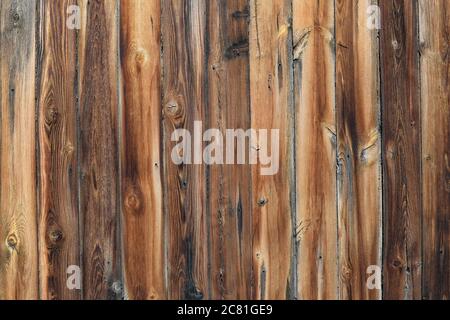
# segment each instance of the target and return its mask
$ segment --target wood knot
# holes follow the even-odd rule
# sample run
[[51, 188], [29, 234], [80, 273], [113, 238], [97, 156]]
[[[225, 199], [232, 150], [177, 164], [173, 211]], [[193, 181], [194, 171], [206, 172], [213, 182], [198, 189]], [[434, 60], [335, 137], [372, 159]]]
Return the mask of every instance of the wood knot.
[[14, 234], [9, 234], [6, 240], [7, 245], [9, 248], [14, 250], [17, 247], [18, 243], [18, 239], [16, 235]]
[[49, 233], [49, 240], [54, 244], [61, 242], [64, 238], [64, 235], [62, 231], [58, 229], [54, 229], [56, 230], [51, 230]]
[[45, 121], [47, 125], [51, 125], [56, 123], [58, 119], [59, 115], [59, 113], [57, 109], [53, 107], [48, 107], [46, 113]]
[[260, 198], [257, 203], [258, 205], [258, 206], [262, 207], [266, 205], [268, 203], [268, 199], [264, 198]]
[[16, 28], [20, 26], [22, 22], [22, 13], [20, 9], [18, 8], [14, 8], [16, 9], [12, 9], [10, 13], [10, 18], [12, 26]]

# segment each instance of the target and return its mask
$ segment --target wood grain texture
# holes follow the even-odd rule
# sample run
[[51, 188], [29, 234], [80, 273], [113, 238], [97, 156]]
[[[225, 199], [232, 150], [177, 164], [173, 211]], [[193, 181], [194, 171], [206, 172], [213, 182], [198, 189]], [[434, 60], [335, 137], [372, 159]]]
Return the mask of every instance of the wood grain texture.
[[162, 189], [161, 121], [160, 56], [160, 1], [143, 1], [121, 1], [121, 39], [122, 89], [123, 93], [121, 137], [122, 179], [123, 239], [125, 255], [124, 260], [126, 294], [129, 299], [162, 299], [166, 297]]
[[336, 181], [336, 136], [335, 113], [335, 47], [334, 24], [334, 3], [330, 1], [305, 0], [293, 2], [294, 70], [295, 91], [296, 197], [296, 238], [298, 245], [298, 299], [334, 299], [338, 298], [337, 241]]
[[[208, 169], [208, 209], [210, 213], [210, 231], [211, 239], [210, 252], [211, 274], [211, 299], [250, 299], [252, 287], [251, 277], [252, 267], [252, 260], [251, 181], [251, 167], [248, 163], [240, 165], [229, 165], [225, 164], [212, 166]], [[249, 28], [248, 22], [250, 16], [248, 0], [226, 1], [215, 0], [209, 2], [208, 17], [209, 44], [208, 69], [208, 100], [209, 104], [208, 121], [209, 128], [219, 128], [224, 134], [227, 129], [234, 128], [246, 130], [250, 129], [250, 120], [251, 116], [249, 100], [250, 95], [249, 80], [249, 44], [248, 40]], [[233, 155], [238, 147], [236, 143]]]
[[443, 0], [421, 1], [419, 2], [420, 22], [420, 36], [421, 54], [420, 65], [422, 125], [422, 158], [423, 230], [423, 299], [450, 299], [450, 293], [450, 138], [450, 47], [450, 0]]
[[[450, 236], [449, 87], [450, 0], [0, 0], [0, 299], [339, 299], [343, 300], [450, 299]], [[189, 131], [193, 153], [179, 165], [171, 159], [181, 134], [177, 129]], [[246, 134], [244, 164], [237, 162], [241, 145], [226, 140], [229, 129]], [[67, 288], [68, 266], [80, 266], [81, 290]], [[279, 151], [278, 171], [264, 176], [262, 158], [266, 150], [276, 165], [275, 150]], [[372, 266], [380, 266], [382, 289], [367, 287], [375, 281]], [[79, 17], [71, 5], [80, 6], [80, 29], [67, 27], [67, 21]], [[219, 159], [220, 147], [225, 162], [206, 164], [206, 160]], [[265, 134], [266, 129], [270, 141], [257, 141]], [[250, 163], [251, 155], [258, 155], [257, 163]], [[381, 29], [373, 24], [379, 14]]]
[[35, 45], [36, 1], [1, 0], [0, 5], [0, 101], [1, 105], [0, 112], [1, 133], [0, 148], [0, 237], [1, 241], [0, 256], [0, 299], [38, 299], [38, 268], [36, 198], [36, 163], [35, 140], [35, 105], [34, 101], [35, 83]]
[[378, 77], [378, 31], [369, 29], [367, 25], [368, 18], [367, 9], [376, 2], [369, 0], [360, 1], [338, 0], [336, 4], [336, 106], [338, 162], [338, 185], [339, 283], [340, 299], [381, 299], [381, 290], [370, 290], [367, 286], [367, 269], [371, 266], [381, 266], [382, 235], [381, 202], [381, 158], [380, 113]]
[[[208, 0], [171, 0], [162, 2], [162, 31], [163, 51], [162, 55], [163, 73], [163, 119], [165, 156], [164, 164], [165, 206], [167, 221], [168, 263], [168, 290], [170, 299], [207, 299], [210, 295], [209, 284], [208, 255], [209, 239], [208, 216], [206, 202], [206, 167], [195, 160], [193, 165], [184, 164], [175, 165], [171, 158], [171, 151], [177, 143], [170, 140], [175, 129], [186, 129], [194, 135], [194, 121], [205, 121], [207, 93], [207, 69], [206, 58], [207, 30], [206, 21]], [[200, 140], [196, 145], [204, 146]]]
[[384, 260], [383, 295], [384, 299], [421, 299], [422, 248], [421, 243], [421, 173], [420, 166], [421, 143], [420, 134], [421, 127], [420, 116], [418, 57], [417, 1], [403, 0], [380, 1], [382, 23], [381, 40], [381, 72], [383, 109], [382, 113], [383, 133], [383, 168], [384, 238], [385, 245], [383, 249]]
[[55, 3], [49, 0], [45, 0], [40, 3], [41, 18], [40, 23], [40, 50], [38, 58], [39, 64], [38, 102], [39, 174], [39, 229], [40, 293], [42, 299], [80, 299], [79, 291], [68, 289], [65, 281], [67, 268], [72, 265], [80, 265], [79, 219], [78, 206], [77, 134], [76, 119], [77, 110], [76, 33], [66, 27], [66, 12], [68, 6], [75, 4], [75, 1], [59, 1]]
[[[252, 210], [253, 232], [253, 276], [254, 286], [252, 294], [254, 299], [286, 299], [295, 294], [292, 289], [296, 287], [291, 278], [293, 236], [293, 215], [291, 203], [291, 191], [293, 187], [293, 173], [291, 169], [293, 152], [293, 140], [292, 53], [291, 2], [282, 0], [266, 1], [253, 0], [250, 4], [250, 36], [249, 40], [250, 58], [250, 92], [251, 128], [255, 130], [266, 129], [270, 130], [279, 129], [279, 171], [274, 175], [265, 176], [261, 174], [262, 163], [252, 167]], [[252, 148], [259, 150], [261, 146], [252, 139]], [[270, 146], [273, 142], [269, 140], [266, 145]]]
[[78, 50], [80, 70], [79, 82], [80, 100], [79, 122], [80, 194], [80, 212], [82, 216], [82, 235], [83, 299], [108, 299], [121, 298], [121, 258], [119, 242], [118, 169], [119, 165], [118, 156], [118, 40], [117, 19], [118, 1], [82, 0], [79, 2], [83, 19], [79, 36]]

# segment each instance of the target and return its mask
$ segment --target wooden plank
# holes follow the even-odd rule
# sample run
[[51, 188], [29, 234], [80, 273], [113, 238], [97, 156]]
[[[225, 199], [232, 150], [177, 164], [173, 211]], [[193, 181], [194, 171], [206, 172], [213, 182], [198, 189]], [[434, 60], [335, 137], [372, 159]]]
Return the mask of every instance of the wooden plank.
[[38, 91], [39, 169], [39, 231], [40, 291], [42, 299], [80, 299], [80, 292], [76, 290], [69, 290], [66, 285], [67, 275], [67, 268], [72, 265], [80, 266], [80, 255], [78, 221], [78, 189], [76, 113], [77, 111], [76, 32], [66, 27], [66, 9], [76, 1], [68, 0], [55, 2], [48, 0], [42, 0], [40, 4], [40, 46], [39, 59], [40, 65]]
[[[273, 175], [262, 175], [261, 168], [265, 167], [260, 163], [252, 167], [252, 209], [253, 231], [253, 276], [254, 286], [252, 296], [256, 299], [284, 299], [295, 295], [295, 285], [291, 279], [293, 235], [293, 217], [290, 194], [293, 189], [293, 137], [292, 56], [291, 1], [275, 0], [273, 1], [251, 1], [250, 7], [251, 13], [249, 46], [250, 52], [251, 127], [255, 130], [265, 129], [269, 130], [269, 142], [272, 134], [271, 129], [279, 129], [279, 141], [268, 143], [268, 151], [279, 152], [279, 170]], [[261, 151], [258, 142], [252, 141], [252, 148]]]
[[295, 102], [296, 120], [296, 206], [297, 210], [296, 237], [298, 244], [298, 297], [302, 299], [336, 299], [338, 279], [337, 257], [336, 166], [335, 90], [334, 7], [333, 1], [293, 1]]
[[0, 113], [1, 134], [0, 147], [0, 237], [1, 241], [0, 256], [0, 299], [38, 299], [38, 276], [36, 194], [35, 112], [34, 94], [35, 90], [35, 46], [36, 0], [27, 1], [1, 0], [0, 5], [0, 95], [1, 106]]
[[[251, 292], [252, 249], [251, 242], [252, 225], [251, 216], [251, 168], [249, 164], [241, 165], [227, 165], [226, 163], [209, 166], [208, 193], [211, 227], [211, 283], [211, 299], [251, 299]], [[209, 2], [208, 19], [210, 55], [209, 59], [208, 90], [209, 113], [208, 120], [210, 128], [219, 129], [225, 138], [227, 129], [242, 129], [246, 131], [250, 128], [249, 81], [248, 32], [249, 4], [248, 0], [228, 1], [213, 0]], [[236, 144], [235, 149], [230, 151], [236, 156]]]
[[186, 164], [176, 165], [171, 158], [171, 153], [177, 142], [170, 141], [175, 129], [185, 129], [194, 135], [194, 121], [205, 121], [207, 93], [206, 77], [207, 73], [206, 46], [208, 42], [206, 32], [207, 0], [171, 0], [162, 2], [162, 6], [163, 76], [164, 151], [164, 188], [167, 223], [168, 261], [168, 287], [170, 299], [205, 299], [209, 298], [208, 243], [209, 239], [206, 203], [206, 167], [200, 164]]
[[80, 168], [80, 212], [82, 219], [83, 286], [83, 299], [112, 299], [121, 297], [121, 273], [119, 239], [118, 173], [118, 133], [117, 129], [118, 119], [118, 56], [118, 33], [116, 21], [117, 1], [79, 0], [83, 19], [79, 35], [80, 93], [79, 146]]
[[122, 90], [123, 94], [121, 146], [123, 230], [125, 287], [128, 299], [162, 299], [166, 297], [165, 274], [161, 167], [162, 169], [161, 138], [161, 95], [160, 82], [161, 78], [160, 51], [160, 1], [150, 0], [125, 1], [121, 0], [121, 36]]
[[450, 24], [450, 0], [435, 0], [429, 1], [419, 0], [419, 7], [420, 16], [421, 72], [422, 144], [422, 179], [423, 205], [423, 299], [450, 299], [450, 159], [450, 80], [450, 59], [449, 46]]
[[368, 16], [367, 11], [370, 6], [377, 3], [372, 0], [356, 1], [346, 0], [337, 0], [336, 5], [336, 101], [338, 164], [338, 184], [339, 274], [340, 300], [381, 299], [381, 290], [368, 289], [367, 284], [367, 269], [371, 266], [382, 266], [381, 252], [382, 248], [381, 174], [381, 142], [379, 129], [380, 108], [378, 96], [379, 89], [378, 82], [378, 31], [369, 29], [367, 25]]
[[419, 106], [418, 65], [417, 1], [405, 0], [380, 1], [382, 26], [381, 37], [382, 100], [383, 104], [382, 118], [383, 128], [383, 162], [384, 245], [383, 298], [388, 299], [421, 299], [421, 221], [420, 136], [420, 110]]

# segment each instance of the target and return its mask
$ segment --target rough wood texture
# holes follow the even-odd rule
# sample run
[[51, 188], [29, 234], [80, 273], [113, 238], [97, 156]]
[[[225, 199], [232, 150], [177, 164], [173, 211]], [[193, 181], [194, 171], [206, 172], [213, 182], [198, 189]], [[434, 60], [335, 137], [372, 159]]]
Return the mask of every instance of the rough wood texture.
[[429, 1], [419, 0], [419, 6], [420, 15], [421, 73], [422, 147], [422, 158], [423, 218], [423, 298], [428, 299], [450, 299], [450, 109], [450, 0], [433, 0]]
[[384, 299], [421, 299], [421, 252], [422, 248], [421, 243], [421, 181], [420, 158], [421, 152], [420, 130], [421, 126], [420, 115], [418, 60], [417, 5], [417, 0], [389, 0], [380, 2], [382, 23], [381, 38], [381, 72], [383, 110], [382, 114], [383, 132], [383, 168], [384, 237], [384, 276], [383, 295]]
[[1, 0], [0, 5], [0, 112], [1, 129], [0, 150], [0, 265], [0, 299], [38, 299], [38, 259], [36, 201], [35, 105], [34, 101], [35, 83], [35, 45], [36, 1]]
[[76, 89], [77, 83], [76, 62], [76, 33], [66, 27], [66, 22], [65, 18], [67, 7], [76, 2], [67, 0], [55, 2], [49, 0], [45, 0], [40, 3], [41, 18], [40, 23], [39, 82], [37, 91], [39, 98], [38, 102], [39, 174], [39, 230], [40, 278], [40, 293], [42, 299], [80, 299], [80, 293], [75, 290], [69, 290], [66, 285], [66, 269], [72, 265], [80, 265], [79, 218], [78, 211], [77, 138], [76, 120], [77, 104]]
[[[450, 299], [450, 208], [449, 115], [450, 95], [450, 0], [4, 0], [0, 0], [0, 299], [422, 299]], [[172, 158], [176, 128], [190, 131], [193, 163], [176, 164]], [[244, 164], [237, 163], [240, 145], [227, 143], [227, 128], [249, 133], [243, 150], [259, 157], [255, 165], [247, 154]], [[273, 156], [272, 147], [279, 151], [279, 169], [272, 175], [263, 175], [262, 155]], [[81, 290], [67, 288], [68, 276], [68, 266], [80, 266]], [[382, 290], [366, 286], [377, 284], [373, 266], [380, 267]], [[68, 19], [81, 18], [79, 30], [67, 27]], [[218, 159], [221, 146], [225, 163], [205, 164], [205, 160]], [[271, 141], [274, 130], [279, 129], [279, 140]], [[263, 137], [267, 129], [269, 143], [254, 139]], [[379, 13], [381, 29], [375, 24]]]
[[121, 3], [121, 50], [123, 101], [122, 112], [122, 147], [121, 151], [122, 161], [122, 170], [123, 236], [124, 250], [128, 253], [124, 258], [125, 284], [128, 299], [162, 299], [166, 296], [163, 225], [162, 180], [161, 174], [162, 162], [160, 130], [161, 125], [160, 54], [160, 1], [141, 0], [137, 1], [123, 1]]
[[[186, 165], [188, 164], [176, 165], [171, 161], [171, 150], [178, 143], [170, 141], [174, 130], [183, 128], [194, 134], [194, 121], [204, 121], [207, 110], [207, 85], [206, 76], [208, 67], [206, 63], [207, 47], [206, 21], [208, 0], [171, 0], [162, 2], [162, 30], [163, 52], [162, 57], [163, 71], [163, 88], [164, 138], [165, 154], [164, 165], [165, 201], [167, 222], [168, 262], [168, 290], [170, 299], [209, 299], [208, 245], [209, 246], [208, 218], [206, 202], [206, 167], [200, 164]], [[198, 145], [202, 146], [201, 140]], [[194, 163], [199, 163], [193, 159]]]
[[79, 121], [80, 195], [80, 209], [82, 225], [82, 236], [83, 298], [94, 299], [121, 298], [122, 293], [119, 236], [118, 177], [118, 133], [117, 129], [118, 119], [118, 59], [117, 0], [80, 0], [83, 20], [79, 37], [79, 49], [80, 81], [79, 85], [80, 99]]
[[335, 114], [335, 74], [334, 3], [330, 1], [305, 0], [293, 2], [294, 70], [295, 94], [296, 196], [296, 240], [298, 244], [298, 299], [334, 299], [338, 298], [337, 244], [336, 179], [336, 137]]
[[358, 1], [346, 0], [337, 0], [336, 5], [336, 102], [338, 169], [339, 268], [339, 286], [341, 299], [381, 299], [381, 290], [370, 290], [367, 286], [367, 269], [371, 266], [381, 266], [382, 225], [381, 220], [381, 143], [379, 128], [380, 108], [378, 98], [378, 30], [372, 30], [367, 27], [367, 8], [375, 2], [371, 0]]
[[[250, 95], [251, 125], [252, 129], [278, 129], [280, 138], [279, 145], [279, 170], [277, 174], [272, 176], [261, 176], [261, 163], [252, 167], [252, 209], [253, 231], [253, 276], [254, 286], [252, 296], [256, 299], [287, 299], [293, 294], [292, 289], [296, 287], [291, 278], [293, 237], [292, 222], [293, 216], [291, 204], [292, 173], [291, 169], [293, 148], [292, 117], [293, 113], [292, 86], [292, 52], [291, 5], [290, 1], [277, 0], [271, 1], [260, 1], [252, 0], [250, 6], [250, 13], [251, 17], [249, 46], [250, 50]], [[260, 149], [261, 146], [252, 141], [252, 148]], [[271, 146], [270, 139], [266, 145]]]
[[[251, 166], [247, 164], [234, 166], [225, 164], [209, 167], [208, 192], [208, 208], [210, 213], [211, 257], [211, 299], [251, 299], [252, 248], [251, 193]], [[249, 93], [249, 45], [248, 38], [249, 0], [225, 1], [215, 0], [209, 2], [208, 19], [209, 41], [208, 74], [208, 101], [209, 105], [208, 124], [210, 128], [218, 128], [224, 132], [230, 128], [250, 129], [250, 116]]]

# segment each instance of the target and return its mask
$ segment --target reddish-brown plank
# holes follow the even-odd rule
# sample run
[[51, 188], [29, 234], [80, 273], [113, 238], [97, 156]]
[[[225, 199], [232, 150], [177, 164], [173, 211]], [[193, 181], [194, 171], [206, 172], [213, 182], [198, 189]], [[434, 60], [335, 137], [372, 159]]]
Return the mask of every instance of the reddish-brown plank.
[[66, 14], [68, 7], [77, 3], [73, 0], [66, 0], [55, 2], [48, 0], [42, 0], [40, 4], [40, 29], [39, 38], [41, 50], [38, 57], [40, 64], [38, 90], [38, 104], [39, 180], [39, 228], [40, 294], [42, 299], [80, 299], [80, 290], [69, 290], [66, 284], [68, 267], [73, 265], [80, 266], [80, 248], [78, 224], [78, 187], [76, 111], [77, 106], [76, 89], [77, 85], [76, 58], [76, 31], [68, 28], [66, 24]]
[[161, 76], [160, 53], [160, 1], [150, 0], [125, 1], [121, 0], [121, 40], [122, 87], [123, 99], [122, 108], [121, 145], [123, 232], [124, 277], [126, 293], [129, 299], [162, 299], [166, 297], [163, 221], [162, 190], [162, 160], [160, 135], [161, 123], [161, 93], [160, 86]]

